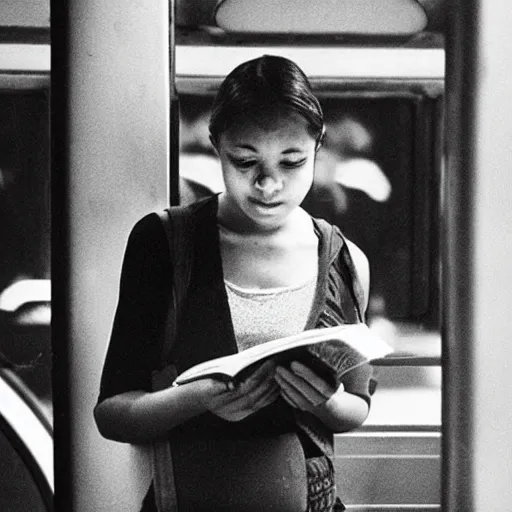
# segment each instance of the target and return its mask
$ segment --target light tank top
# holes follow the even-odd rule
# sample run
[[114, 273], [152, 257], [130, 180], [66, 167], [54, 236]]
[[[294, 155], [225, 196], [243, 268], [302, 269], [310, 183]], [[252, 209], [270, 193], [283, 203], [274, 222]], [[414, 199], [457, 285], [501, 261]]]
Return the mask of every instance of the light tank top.
[[316, 289], [317, 275], [300, 285], [285, 287], [262, 289], [256, 289], [240, 287], [226, 280], [225, 283], [237, 345], [240, 351], [262, 343], [286, 336], [296, 334], [304, 330], [312, 307]]

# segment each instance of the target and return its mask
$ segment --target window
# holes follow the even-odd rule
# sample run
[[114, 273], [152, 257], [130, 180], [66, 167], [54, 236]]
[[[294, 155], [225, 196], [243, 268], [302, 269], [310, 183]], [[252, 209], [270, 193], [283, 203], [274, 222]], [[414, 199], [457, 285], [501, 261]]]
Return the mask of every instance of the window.
[[[423, 359], [408, 367], [390, 365], [375, 368], [379, 383], [369, 424], [388, 425], [440, 425], [440, 336], [438, 328], [439, 290], [439, 218], [441, 110], [442, 88], [403, 82], [389, 86], [385, 83], [352, 85], [316, 82], [315, 86], [324, 110], [327, 132], [325, 144], [318, 154], [314, 186], [302, 205], [312, 214], [339, 226], [346, 235], [364, 250], [370, 261], [372, 280], [368, 318], [369, 324], [391, 343], [398, 353], [423, 355]], [[221, 168], [209, 142], [208, 123], [213, 94], [193, 93], [187, 88], [187, 93], [180, 95], [180, 190], [182, 203], [223, 190]]]
[[[439, 162], [436, 156], [436, 122], [438, 118], [438, 99], [405, 91], [378, 93], [365, 91], [331, 92], [319, 89], [318, 93], [325, 113], [327, 132], [325, 144], [318, 153], [314, 185], [303, 205], [313, 216], [323, 218], [336, 225], [368, 255], [371, 266], [372, 282], [370, 316], [386, 315], [387, 319], [410, 322], [425, 322], [436, 326], [438, 303], [438, 257], [437, 253], [438, 219]], [[222, 190], [223, 186], [219, 164], [211, 148], [208, 136], [208, 120], [212, 97], [187, 94], [180, 97], [181, 121], [180, 133], [181, 147], [180, 173], [182, 202], [188, 202], [199, 196]]]
[[[434, 72], [426, 77], [412, 77], [415, 71], [410, 68], [400, 77], [402, 57], [410, 62], [423, 58], [400, 50], [384, 54], [368, 52], [368, 72], [373, 71], [377, 58], [388, 57], [389, 76], [361, 77], [363, 65], [354, 67], [354, 74], [339, 75], [337, 69], [366, 58], [365, 50], [331, 49], [328, 59], [323, 48], [311, 82], [323, 106], [327, 128], [327, 139], [318, 155], [315, 182], [303, 205], [313, 215], [339, 225], [345, 234], [362, 248], [369, 257], [372, 272], [368, 324], [395, 348], [393, 357], [374, 363], [374, 376], [378, 382], [368, 419], [359, 430], [335, 436], [335, 460], [339, 477], [337, 484], [348, 506], [363, 510], [384, 507], [395, 507], [405, 510], [439, 509], [441, 481], [441, 337], [439, 329], [440, 265], [439, 249], [443, 99], [444, 84], [442, 73]], [[234, 51], [208, 47], [207, 71], [191, 59], [183, 60], [186, 72], [177, 79], [180, 104], [180, 202], [185, 203], [223, 189], [220, 165], [210, 146], [207, 127], [212, 99], [224, 73], [214, 66], [227, 67], [225, 59], [213, 55], [215, 49], [234, 61]], [[296, 60], [306, 70], [309, 62], [304, 55], [313, 48], [294, 48]], [[255, 57], [256, 49], [236, 49], [236, 61], [246, 60], [240, 53], [251, 50], [250, 58]], [[261, 53], [286, 54], [282, 48], [266, 48]], [[204, 50], [187, 48], [188, 58]], [[336, 62], [336, 50], [341, 54]], [[330, 69], [326, 62], [334, 62]]]
[[19, 367], [19, 373], [32, 390], [51, 409], [50, 285], [49, 133], [49, 91], [47, 85], [33, 86], [34, 79], [29, 77], [24, 83], [21, 77], [15, 87], [0, 88], [0, 238], [0, 349], [4, 356]]
[[52, 430], [50, 422], [36, 397], [18, 376], [12, 371], [4, 367], [3, 363], [0, 359], [0, 423], [0, 452], [2, 456], [2, 464], [0, 464], [0, 510], [13, 512], [21, 510], [44, 511], [53, 509], [53, 449]]

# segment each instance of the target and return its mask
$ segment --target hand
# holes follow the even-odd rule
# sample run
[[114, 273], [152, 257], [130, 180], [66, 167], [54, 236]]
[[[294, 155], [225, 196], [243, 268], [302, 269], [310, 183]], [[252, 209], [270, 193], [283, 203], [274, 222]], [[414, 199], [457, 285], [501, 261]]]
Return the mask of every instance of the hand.
[[203, 379], [197, 382], [200, 399], [208, 410], [227, 421], [235, 422], [241, 420], [273, 402], [280, 395], [280, 389], [274, 378], [276, 364], [269, 360], [264, 363], [242, 382], [230, 387], [225, 383], [215, 379]]
[[290, 365], [290, 369], [280, 366], [276, 369], [275, 378], [280, 387], [281, 395], [291, 406], [304, 411], [313, 412], [319, 407], [324, 404], [338, 391], [343, 391], [343, 386], [336, 388], [330, 385], [305, 365], [294, 360]]

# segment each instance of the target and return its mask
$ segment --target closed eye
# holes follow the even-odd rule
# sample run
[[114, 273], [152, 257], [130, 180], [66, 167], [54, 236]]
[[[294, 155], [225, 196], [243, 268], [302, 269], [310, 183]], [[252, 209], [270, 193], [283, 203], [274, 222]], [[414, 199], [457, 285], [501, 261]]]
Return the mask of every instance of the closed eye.
[[256, 165], [257, 161], [252, 159], [242, 159], [230, 158], [233, 164], [238, 167], [244, 169], [249, 168], [255, 165]]
[[286, 168], [297, 168], [305, 164], [307, 159], [308, 158], [303, 158], [303, 159], [291, 161], [285, 161], [281, 162], [281, 165]]

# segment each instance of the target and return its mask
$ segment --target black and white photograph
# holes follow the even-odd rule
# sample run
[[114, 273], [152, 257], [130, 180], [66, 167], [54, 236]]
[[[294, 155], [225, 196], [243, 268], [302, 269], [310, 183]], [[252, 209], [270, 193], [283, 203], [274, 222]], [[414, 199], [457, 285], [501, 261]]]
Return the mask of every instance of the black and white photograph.
[[0, 3], [0, 506], [1, 512], [507, 512], [512, 510], [511, 321], [512, 283], [512, 107], [512, 67], [511, 4], [502, 0], [111, 0], [7, 0]]

